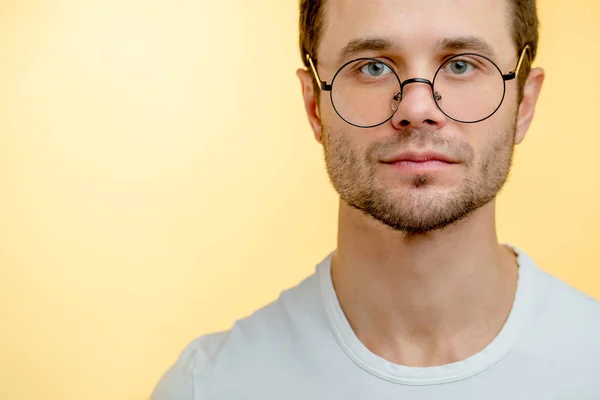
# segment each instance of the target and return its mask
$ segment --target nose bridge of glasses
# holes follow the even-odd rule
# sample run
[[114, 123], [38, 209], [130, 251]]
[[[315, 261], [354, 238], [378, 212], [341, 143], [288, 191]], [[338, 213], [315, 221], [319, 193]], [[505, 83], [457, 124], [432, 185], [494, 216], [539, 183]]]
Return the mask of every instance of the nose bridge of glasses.
[[394, 96], [394, 100], [401, 101], [404, 96], [405, 88], [407, 85], [416, 83], [425, 84], [429, 87], [433, 96], [439, 101], [439, 94], [435, 92], [433, 83], [429, 80], [424, 78], [412, 78], [401, 82], [400, 87], [400, 92]]
[[401, 83], [401, 89], [404, 90], [404, 87], [410, 84], [415, 83], [421, 83], [429, 85], [433, 90], [433, 83], [427, 79], [423, 78], [412, 78], [407, 80], [406, 80]]

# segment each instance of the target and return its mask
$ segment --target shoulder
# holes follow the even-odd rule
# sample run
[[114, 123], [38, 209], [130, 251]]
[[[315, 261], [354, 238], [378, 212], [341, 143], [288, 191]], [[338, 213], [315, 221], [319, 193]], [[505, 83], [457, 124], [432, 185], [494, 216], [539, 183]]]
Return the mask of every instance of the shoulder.
[[552, 310], [566, 322], [570, 322], [596, 329], [596, 332], [600, 331], [600, 301], [563, 281], [555, 277], [551, 277], [553, 289], [548, 299], [550, 310]]
[[578, 289], [559, 277], [539, 267], [533, 259], [519, 249], [515, 249], [519, 255], [519, 262], [523, 270], [521, 293], [534, 308], [535, 319], [546, 329], [554, 326], [569, 327], [572, 334], [578, 333], [583, 334], [589, 331], [600, 335], [600, 301]]
[[560, 339], [565, 347], [572, 347], [571, 351], [578, 347], [590, 355], [600, 356], [600, 312], [600, 301], [553, 275], [546, 272], [542, 272], [548, 283], [548, 290], [543, 302], [538, 305], [538, 312], [543, 327], [547, 334], [552, 334], [555, 338]]
[[184, 348], [174, 365], [172, 365], [162, 377], [155, 388], [151, 396], [150, 400], [195, 400], [195, 373], [198, 365], [209, 364], [211, 359], [217, 354], [227, 338], [228, 332], [217, 332], [202, 336], [194, 340]]
[[[236, 321], [230, 330], [204, 335], [190, 342], [181, 353], [175, 364], [165, 373], [154, 390], [151, 400], [193, 400], [201, 396], [198, 392], [206, 390], [207, 384], [220, 380], [222, 370], [232, 379], [238, 371], [247, 371], [259, 368], [268, 368], [264, 364], [282, 354], [288, 347], [286, 341], [297, 337], [309, 323], [320, 321], [319, 315], [321, 311], [317, 275], [312, 275], [296, 286], [281, 293], [278, 299], [258, 309], [248, 316]], [[270, 357], [263, 357], [268, 353]]]

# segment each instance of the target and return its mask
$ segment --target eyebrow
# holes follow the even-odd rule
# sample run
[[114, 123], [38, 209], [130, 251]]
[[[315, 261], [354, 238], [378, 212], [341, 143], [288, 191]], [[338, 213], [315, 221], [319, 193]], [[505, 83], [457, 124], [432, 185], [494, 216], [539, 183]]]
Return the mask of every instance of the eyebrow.
[[343, 48], [338, 51], [338, 59], [342, 61], [354, 55], [365, 52], [370, 51], [385, 51], [390, 49], [394, 47], [393, 42], [386, 38], [357, 38], [359, 39], [354, 39], [349, 42]]
[[463, 36], [464, 37], [449, 38], [443, 39], [439, 41], [437, 47], [446, 51], [472, 51], [483, 55], [493, 59], [496, 58], [495, 52], [491, 45], [489, 44], [483, 39], [477, 37]]
[[[375, 37], [373, 38], [360, 38], [354, 39], [347, 43], [344, 47], [339, 50], [337, 55], [339, 61], [343, 61], [354, 55], [370, 51], [375, 51], [379, 52], [388, 51], [398, 46], [390, 39], [383, 37]], [[439, 41], [436, 46], [439, 49], [445, 51], [472, 51], [489, 57], [493, 59], [497, 56], [491, 45], [481, 38], [472, 36], [462, 36], [453, 38], [446, 38]]]

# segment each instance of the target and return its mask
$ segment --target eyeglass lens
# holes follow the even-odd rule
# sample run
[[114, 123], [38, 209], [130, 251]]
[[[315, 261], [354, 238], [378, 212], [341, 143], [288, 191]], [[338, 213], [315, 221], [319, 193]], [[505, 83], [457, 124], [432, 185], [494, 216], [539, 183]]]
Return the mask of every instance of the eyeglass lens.
[[[467, 54], [453, 57], [445, 62], [438, 70], [433, 80], [433, 91], [436, 95], [434, 99], [442, 112], [452, 119], [465, 123], [476, 122], [488, 118], [498, 109], [503, 100], [505, 92], [505, 83], [501, 72], [493, 62], [482, 56]], [[385, 122], [392, 117], [400, 105], [403, 95], [403, 90], [398, 74], [393, 67], [377, 59], [359, 59], [347, 64], [338, 71], [332, 83], [331, 100], [336, 111], [344, 120], [353, 125], [361, 127], [373, 127]]]

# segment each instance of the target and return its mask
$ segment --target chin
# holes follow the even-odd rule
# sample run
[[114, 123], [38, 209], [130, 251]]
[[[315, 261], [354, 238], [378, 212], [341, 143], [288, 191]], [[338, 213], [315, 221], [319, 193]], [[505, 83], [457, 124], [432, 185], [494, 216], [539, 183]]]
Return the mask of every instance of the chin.
[[429, 201], [449, 199], [457, 194], [462, 192], [460, 186], [447, 182], [436, 182], [420, 180], [414, 180], [390, 187], [380, 192], [382, 194], [387, 192], [389, 198], [394, 199], [397, 201], [415, 201], [421, 199], [430, 199]]

